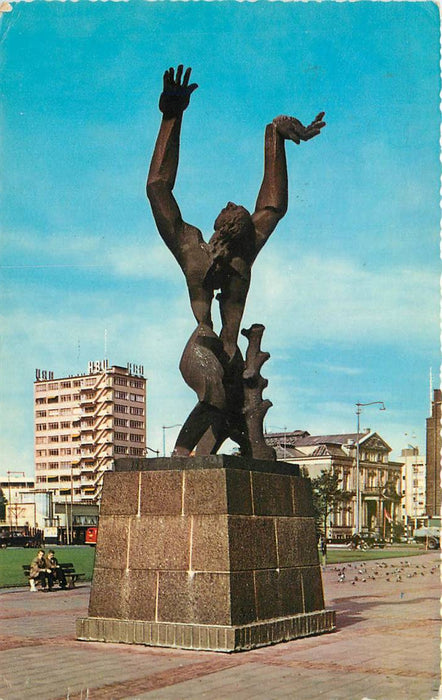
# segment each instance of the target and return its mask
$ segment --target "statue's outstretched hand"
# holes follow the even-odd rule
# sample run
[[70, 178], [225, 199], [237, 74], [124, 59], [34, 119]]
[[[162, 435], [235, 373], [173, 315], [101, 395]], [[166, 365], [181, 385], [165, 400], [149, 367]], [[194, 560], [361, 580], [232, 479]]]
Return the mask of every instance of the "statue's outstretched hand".
[[190, 66], [185, 72], [182, 82], [181, 81], [183, 70], [183, 65], [179, 65], [175, 73], [174, 68], [171, 68], [164, 73], [163, 80], [163, 91], [160, 97], [159, 108], [166, 118], [179, 117], [188, 106], [192, 92], [199, 86], [195, 83], [189, 85], [189, 80], [191, 72]]
[[307, 141], [318, 135], [325, 124], [322, 120], [325, 114], [324, 112], [320, 112], [316, 117], [312, 123], [305, 127], [300, 121], [293, 117], [280, 115], [273, 120], [273, 123], [276, 127], [279, 134], [285, 139], [293, 140], [297, 145], [302, 141]]

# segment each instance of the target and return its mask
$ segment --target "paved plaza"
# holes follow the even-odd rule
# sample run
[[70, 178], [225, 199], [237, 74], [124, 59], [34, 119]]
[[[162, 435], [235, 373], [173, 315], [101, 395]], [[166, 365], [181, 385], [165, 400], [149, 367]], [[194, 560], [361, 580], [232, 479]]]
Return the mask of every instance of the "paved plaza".
[[133, 699], [184, 700], [198, 698], [247, 700], [258, 698], [269, 700], [325, 698], [329, 700], [430, 700], [440, 697], [440, 593], [439, 554], [431, 552], [414, 557], [341, 565], [328, 565], [323, 573], [327, 607], [337, 610], [337, 632], [236, 654], [189, 651], [76, 641], [75, 636], [75, 619], [87, 614], [90, 585], [84, 584], [73, 590], [31, 593], [26, 589], [9, 589], [0, 591], [0, 700], [23, 700], [30, 697], [42, 700], [114, 700]]

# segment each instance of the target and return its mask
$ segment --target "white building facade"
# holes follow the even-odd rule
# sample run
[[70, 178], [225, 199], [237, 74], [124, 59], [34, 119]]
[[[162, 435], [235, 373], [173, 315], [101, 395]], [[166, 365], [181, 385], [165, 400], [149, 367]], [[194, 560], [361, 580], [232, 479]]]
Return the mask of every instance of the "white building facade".
[[402, 492], [401, 515], [403, 524], [410, 535], [414, 529], [422, 525], [426, 514], [426, 456], [419, 453], [419, 447], [410, 447], [401, 451], [401, 458], [404, 463], [402, 469]]
[[[399, 524], [401, 517], [400, 505], [401, 485], [401, 463], [390, 461], [391, 448], [377, 432], [367, 431], [358, 435], [354, 433], [333, 435], [311, 435], [304, 430], [285, 433], [265, 434], [265, 441], [276, 449], [277, 459], [298, 464], [301, 468], [305, 468], [310, 478], [318, 477], [322, 470], [331, 470], [340, 477], [340, 487], [348, 496], [348, 500], [328, 518], [329, 537], [339, 539], [347, 539], [355, 532], [358, 519], [360, 532], [382, 537], [390, 536], [394, 522]], [[359, 483], [357, 483], [357, 444], [359, 440]], [[357, 498], [359, 490], [359, 519], [356, 512], [358, 507]]]

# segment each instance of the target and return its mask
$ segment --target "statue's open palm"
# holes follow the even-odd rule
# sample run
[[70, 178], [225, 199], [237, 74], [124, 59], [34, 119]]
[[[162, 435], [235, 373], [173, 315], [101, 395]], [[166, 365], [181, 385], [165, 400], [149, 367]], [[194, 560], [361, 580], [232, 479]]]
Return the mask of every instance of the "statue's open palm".
[[282, 115], [275, 118], [273, 122], [281, 136], [286, 139], [291, 140], [298, 144], [302, 141], [307, 141], [318, 135], [325, 124], [322, 120], [325, 113], [321, 111], [315, 118], [312, 123], [305, 127], [297, 118]]
[[192, 92], [199, 86], [195, 83], [189, 85], [189, 81], [191, 72], [191, 68], [187, 68], [182, 79], [183, 69], [183, 65], [179, 65], [175, 73], [174, 68], [171, 68], [164, 73], [163, 80], [163, 91], [160, 97], [159, 106], [160, 110], [166, 118], [177, 117], [181, 115], [188, 106]]

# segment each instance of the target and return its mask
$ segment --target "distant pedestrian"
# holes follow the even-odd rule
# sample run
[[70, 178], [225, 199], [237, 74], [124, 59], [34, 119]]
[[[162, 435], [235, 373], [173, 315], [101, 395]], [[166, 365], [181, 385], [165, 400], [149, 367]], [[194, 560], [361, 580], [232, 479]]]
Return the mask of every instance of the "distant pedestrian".
[[36, 557], [31, 561], [30, 568], [29, 579], [31, 592], [36, 592], [38, 583], [41, 587], [41, 590], [51, 590], [52, 586], [52, 575], [50, 570], [47, 566], [44, 550], [40, 549], [38, 552]]
[[46, 563], [47, 569], [49, 569], [51, 573], [53, 581], [57, 581], [62, 589], [64, 589], [67, 587], [67, 583], [65, 575], [63, 570], [55, 556], [54, 550], [49, 550], [46, 559]]
[[327, 551], [327, 543], [325, 537], [321, 537], [320, 540], [320, 547], [322, 558], [322, 565], [324, 566], [326, 565]]

